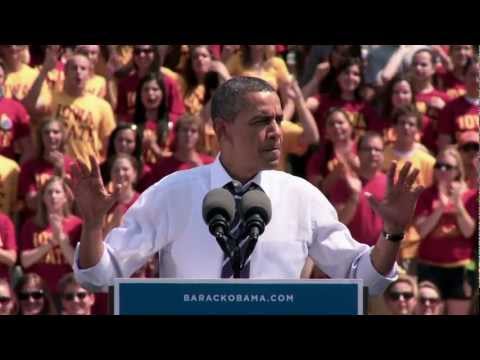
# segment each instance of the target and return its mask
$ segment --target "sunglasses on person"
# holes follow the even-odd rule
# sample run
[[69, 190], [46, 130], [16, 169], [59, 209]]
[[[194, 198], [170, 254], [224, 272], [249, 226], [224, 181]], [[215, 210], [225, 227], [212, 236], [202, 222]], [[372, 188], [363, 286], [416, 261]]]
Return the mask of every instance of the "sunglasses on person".
[[479, 143], [471, 142], [469, 143], [467, 143], [459, 147], [460, 150], [464, 152], [468, 152], [472, 151], [477, 152], [480, 150], [480, 146]]
[[439, 162], [438, 162], [434, 165], [434, 169], [440, 170], [440, 171], [444, 172], [453, 170], [457, 168], [456, 166], [450, 164]]
[[440, 299], [438, 298], [420, 297], [419, 300], [423, 305], [426, 305], [427, 303], [428, 302], [433, 305], [435, 305], [439, 303], [440, 301]]
[[12, 299], [10, 297], [0, 296], [0, 304], [5, 304], [9, 303]]
[[67, 293], [63, 294], [63, 298], [67, 301], [73, 301], [76, 296], [79, 300], [84, 300], [88, 295], [88, 293], [86, 292], [77, 292], [75, 293]]
[[137, 55], [143, 54], [142, 53], [147, 55], [153, 53], [154, 51], [154, 49], [152, 48], [135, 48], [134, 50], [134, 54]]
[[33, 298], [35, 300], [39, 300], [43, 298], [44, 296], [44, 292], [42, 291], [34, 291], [32, 292], [20, 292], [18, 298], [20, 299], [18, 300], [25, 301], [29, 299], [29, 298]]
[[413, 292], [390, 292], [388, 295], [389, 298], [394, 301], [398, 301], [402, 296], [405, 300], [409, 300], [414, 297], [414, 296]]

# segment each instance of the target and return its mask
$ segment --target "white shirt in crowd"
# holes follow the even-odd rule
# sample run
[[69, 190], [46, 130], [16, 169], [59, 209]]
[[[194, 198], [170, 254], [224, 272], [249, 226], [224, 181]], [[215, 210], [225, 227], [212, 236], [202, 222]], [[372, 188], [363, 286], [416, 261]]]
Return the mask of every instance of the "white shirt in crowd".
[[[213, 164], [175, 173], [163, 179], [145, 191], [125, 215], [123, 224], [109, 233], [105, 241], [104, 252], [98, 264], [88, 269], [78, 269], [79, 247], [75, 250], [74, 273], [81, 284], [99, 287], [112, 285], [114, 278], [128, 277], [142, 266], [155, 253], [160, 252], [160, 277], [199, 279], [220, 278], [224, 254], [202, 219], [202, 203], [205, 196], [210, 190], [223, 187], [232, 180], [217, 158]], [[261, 187], [272, 201], [272, 218], [265, 231], [260, 237], [251, 258], [250, 269], [250, 278], [261, 279], [298, 279], [308, 256], [312, 257], [321, 270], [332, 278], [361, 278], [371, 294], [379, 294], [396, 278], [397, 270], [396, 266], [387, 277], [380, 275], [374, 268], [371, 261], [371, 248], [354, 240], [345, 226], [339, 222], [334, 208], [319, 190], [303, 179], [284, 172], [270, 170], [260, 172], [252, 181]]]

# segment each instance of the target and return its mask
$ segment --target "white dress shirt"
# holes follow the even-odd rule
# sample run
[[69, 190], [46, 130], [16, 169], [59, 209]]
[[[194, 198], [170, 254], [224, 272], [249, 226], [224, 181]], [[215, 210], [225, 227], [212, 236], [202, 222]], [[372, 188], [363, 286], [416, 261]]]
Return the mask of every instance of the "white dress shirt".
[[[75, 250], [74, 271], [79, 283], [100, 287], [113, 284], [114, 278], [128, 277], [142, 266], [155, 253], [160, 252], [160, 277], [200, 279], [220, 278], [224, 254], [202, 219], [202, 203], [205, 196], [210, 190], [223, 187], [232, 180], [218, 159], [212, 164], [174, 173], [160, 181], [145, 191], [125, 215], [122, 225], [112, 230], [106, 238], [104, 252], [98, 264], [88, 269], [78, 269], [79, 248]], [[272, 219], [260, 237], [251, 258], [250, 269], [250, 278], [261, 279], [298, 279], [308, 256], [312, 257], [321, 270], [332, 278], [361, 278], [371, 294], [381, 293], [388, 284], [396, 278], [396, 265], [387, 277], [380, 275], [371, 264], [371, 248], [354, 240], [346, 226], [339, 222], [334, 208], [319, 190], [303, 179], [284, 172], [270, 170], [260, 172], [252, 181], [261, 187], [272, 201]]]

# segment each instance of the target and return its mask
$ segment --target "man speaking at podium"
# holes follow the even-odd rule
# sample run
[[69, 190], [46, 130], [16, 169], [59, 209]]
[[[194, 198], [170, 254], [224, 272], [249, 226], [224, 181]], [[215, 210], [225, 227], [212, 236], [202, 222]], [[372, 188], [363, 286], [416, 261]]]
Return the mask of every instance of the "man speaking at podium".
[[104, 287], [113, 284], [114, 278], [128, 277], [144, 264], [155, 253], [160, 252], [159, 266], [161, 278], [213, 279], [232, 276], [232, 266], [202, 218], [202, 202], [207, 194], [213, 189], [238, 187], [244, 192], [253, 186], [270, 198], [272, 211], [271, 218], [242, 271], [242, 276], [254, 279], [298, 279], [306, 260], [309, 255], [321, 270], [332, 278], [361, 278], [371, 294], [379, 294], [397, 275], [395, 260], [403, 234], [412, 217], [421, 188], [412, 188], [418, 172], [406, 163], [395, 180], [395, 164], [390, 169], [388, 175], [389, 188], [383, 202], [370, 197], [371, 205], [384, 219], [384, 233], [373, 248], [355, 241], [346, 227], [338, 221], [334, 208], [319, 190], [303, 179], [275, 170], [279, 162], [282, 137], [280, 125], [283, 115], [280, 99], [274, 89], [263, 80], [251, 77], [237, 77], [226, 82], [217, 89], [212, 100], [212, 116], [221, 151], [220, 155], [213, 164], [175, 173], [150, 187], [126, 213], [123, 224], [110, 232], [104, 241], [102, 234], [103, 218], [115, 201], [117, 194], [110, 194], [104, 189], [96, 160], [90, 158], [90, 167], [80, 163], [75, 178], [74, 190], [79, 209], [85, 221], [80, 242], [75, 252], [74, 269], [78, 281], [85, 285]]

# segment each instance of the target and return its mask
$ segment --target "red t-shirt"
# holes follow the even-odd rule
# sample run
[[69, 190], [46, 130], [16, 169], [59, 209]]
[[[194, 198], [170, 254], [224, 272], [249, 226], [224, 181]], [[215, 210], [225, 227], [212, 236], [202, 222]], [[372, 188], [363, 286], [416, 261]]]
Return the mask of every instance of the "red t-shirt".
[[[434, 230], [429, 233], [426, 238], [422, 239], [419, 246], [418, 254], [419, 260], [423, 260], [440, 265], [445, 264], [453, 264], [458, 262], [472, 259], [476, 242], [474, 238], [465, 238], [461, 233], [457, 224], [456, 218], [454, 212], [449, 212], [443, 214]], [[433, 204], [438, 200], [438, 191], [435, 185], [424, 191], [420, 196], [415, 213], [415, 217], [422, 216], [428, 216], [434, 212]], [[478, 197], [477, 190], [469, 190], [463, 194], [463, 202], [466, 209], [470, 216], [476, 221], [478, 218]]]
[[[15, 232], [15, 228], [13, 223], [11, 219], [4, 213], [0, 213], [0, 249], [7, 250], [17, 250], [17, 246]], [[5, 265], [0, 263], [0, 278], [4, 278], [8, 280], [9, 276], [9, 268]]]
[[[171, 174], [177, 171], [190, 169], [199, 166], [193, 162], [185, 162], [178, 160], [173, 154], [172, 156], [164, 158], [157, 163], [152, 169], [149, 175], [143, 178], [142, 183], [138, 185], [142, 192], [166, 176]], [[214, 160], [214, 158], [208, 155], [203, 154], [199, 154], [201, 160], [204, 165], [211, 164]]]
[[352, 101], [348, 101], [340, 99], [334, 99], [325, 94], [319, 94], [314, 97], [319, 101], [319, 108], [313, 113], [321, 138], [324, 138], [325, 132], [325, 116], [329, 109], [333, 107], [341, 108], [349, 114], [357, 136], [361, 136], [367, 130], [375, 131], [381, 134], [383, 132], [384, 124], [374, 109], [367, 102], [354, 100]]
[[459, 79], [454, 76], [453, 72], [450, 71], [443, 74], [438, 74], [441, 89], [446, 92], [450, 99], [454, 99], [464, 95], [466, 92], [465, 83]]
[[[325, 177], [334, 170], [338, 163], [334, 149], [330, 142], [324, 142], [316, 152], [312, 154], [307, 162], [306, 169], [306, 175], [308, 180], [315, 176], [320, 175], [323, 177]], [[356, 145], [353, 142], [351, 151], [355, 154], [357, 153]]]
[[[64, 257], [59, 246], [56, 246], [47, 253], [39, 262], [27, 269], [30, 272], [34, 272], [40, 275], [46, 282], [50, 290], [55, 293], [57, 292], [57, 283], [62, 276], [68, 273], [72, 272], [72, 267], [68, 263]], [[41, 228], [35, 224], [31, 217], [23, 226], [21, 230], [20, 238], [21, 250], [27, 250], [34, 249], [48, 242], [52, 235], [49, 224], [46, 228]], [[69, 238], [71, 246], [75, 246], [80, 239], [82, 224], [82, 219], [72, 215], [63, 220], [63, 229], [65, 233]]]
[[[360, 194], [358, 206], [354, 216], [350, 223], [347, 225], [354, 239], [360, 242], [371, 246], [375, 245], [383, 229], [383, 220], [371, 207], [364, 192], [370, 192], [378, 201], [382, 200], [385, 196], [387, 188], [387, 176], [381, 172], [377, 172], [377, 174], [370, 180], [361, 179], [362, 183], [362, 190]], [[329, 199], [334, 205], [339, 204], [346, 203], [351, 195], [351, 191], [348, 187], [345, 180], [341, 179], [334, 185], [334, 191], [328, 194]]]
[[14, 146], [15, 142], [22, 138], [26, 137], [30, 135], [30, 117], [21, 103], [12, 99], [0, 98], [0, 154], [13, 160], [15, 160], [15, 151]]
[[[41, 188], [55, 173], [53, 165], [42, 158], [36, 158], [26, 162], [21, 166], [21, 170], [19, 176], [18, 196], [20, 200], [24, 199], [26, 194], [32, 191], [39, 191]], [[67, 155], [64, 155], [64, 165], [66, 176], [71, 178], [72, 174], [72, 167], [75, 162], [72, 158]]]
[[107, 220], [108, 222], [110, 217], [111, 217], [114, 210], [117, 206], [121, 209], [121, 213], [122, 215], [126, 213], [129, 208], [136, 202], [140, 195], [138, 192], [135, 192], [133, 197], [128, 203], [124, 204], [116, 204], [111, 208], [107, 214]]
[[[147, 120], [143, 133], [143, 138], [153, 138], [160, 146], [163, 150], [172, 151], [174, 150], [173, 147], [175, 139], [175, 133], [173, 130], [174, 126], [174, 122], [170, 121], [168, 124], [168, 132], [165, 143], [161, 143], [164, 141], [159, 141], [157, 132], [158, 126], [156, 120]], [[155, 153], [154, 153], [148, 148], [144, 147], [143, 152], [143, 157], [144, 163], [152, 167], [157, 163], [158, 159]]]
[[[136, 72], [119, 81], [118, 88], [118, 102], [116, 111], [117, 115], [125, 117], [126, 121], [132, 121], [133, 116], [135, 109], [136, 94], [137, 88], [141, 80]], [[179, 117], [185, 113], [185, 109], [179, 86], [175, 80], [168, 76], [163, 76], [167, 94], [166, 99], [169, 111], [169, 120], [175, 122]]]
[[423, 118], [423, 126], [421, 143], [434, 153], [436, 153], [436, 149], [437, 147], [436, 143], [438, 134], [437, 123], [439, 115], [439, 111], [428, 106], [428, 102], [432, 99], [436, 97], [441, 98], [447, 105], [450, 100], [446, 93], [435, 89], [430, 92], [426, 93], [420, 93], [416, 95], [415, 100], [418, 111], [425, 115]]
[[455, 135], [453, 141], [457, 141], [460, 134], [466, 131], [479, 131], [479, 121], [480, 107], [471, 103], [463, 96], [461, 96], [447, 104], [440, 114], [438, 125], [438, 132], [441, 134]]

